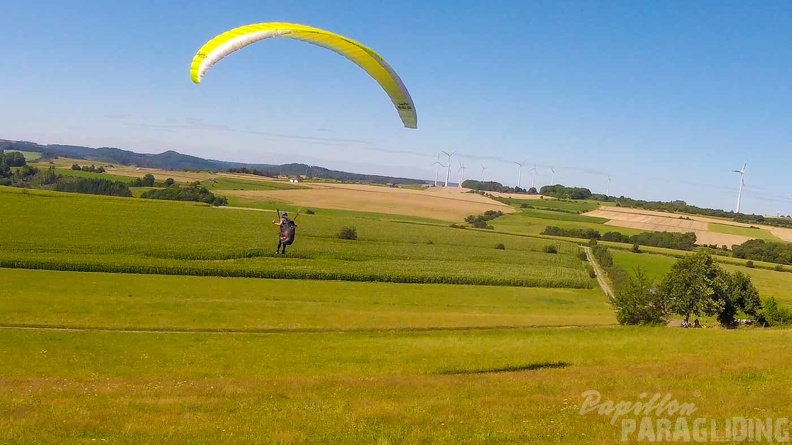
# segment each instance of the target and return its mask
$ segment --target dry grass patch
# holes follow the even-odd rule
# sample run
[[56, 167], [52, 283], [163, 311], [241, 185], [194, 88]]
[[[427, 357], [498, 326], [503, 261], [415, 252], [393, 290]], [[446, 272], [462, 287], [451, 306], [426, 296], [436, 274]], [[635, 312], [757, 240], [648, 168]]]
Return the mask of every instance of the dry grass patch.
[[431, 188], [420, 190], [364, 185], [340, 184], [304, 184], [311, 188], [300, 190], [232, 190], [223, 192], [230, 196], [236, 197], [252, 202], [281, 202], [303, 207], [322, 208], [392, 214], [421, 217], [447, 221], [459, 221], [471, 214], [481, 214], [488, 210], [500, 210], [505, 213], [512, 213], [516, 210], [512, 207], [477, 194], [465, 193], [466, 189], [446, 188]]

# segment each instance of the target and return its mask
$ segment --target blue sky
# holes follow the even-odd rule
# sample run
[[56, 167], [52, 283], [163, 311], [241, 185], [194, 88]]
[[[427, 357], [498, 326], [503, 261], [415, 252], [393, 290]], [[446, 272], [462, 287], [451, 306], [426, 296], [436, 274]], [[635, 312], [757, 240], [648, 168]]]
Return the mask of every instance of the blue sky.
[[[742, 211], [792, 214], [792, 194], [788, 172], [792, 159], [792, 5], [787, 1], [527, 1], [354, 1], [189, 1], [5, 1], [0, 16], [4, 52], [0, 72], [0, 138], [124, 148], [149, 153], [173, 150], [202, 157], [256, 163], [303, 162], [354, 171], [434, 178], [433, 163], [440, 150], [456, 151], [450, 177], [456, 182], [460, 160], [467, 165], [466, 178], [479, 178], [484, 163], [486, 178], [514, 186], [517, 180], [516, 160], [527, 161], [521, 185], [531, 185], [528, 165], [538, 164], [537, 187], [550, 182], [550, 165], [555, 166], [555, 181], [604, 193], [609, 173], [611, 194], [662, 200], [682, 199], [696, 205], [734, 209], [739, 175], [730, 171], [749, 161]], [[204, 42], [232, 27], [271, 20], [302, 23], [344, 34], [377, 50], [398, 72], [416, 102], [418, 130], [405, 129], [385, 93], [358, 67], [328, 50], [284, 38], [260, 42], [221, 60], [197, 86], [189, 80], [189, 61]]]

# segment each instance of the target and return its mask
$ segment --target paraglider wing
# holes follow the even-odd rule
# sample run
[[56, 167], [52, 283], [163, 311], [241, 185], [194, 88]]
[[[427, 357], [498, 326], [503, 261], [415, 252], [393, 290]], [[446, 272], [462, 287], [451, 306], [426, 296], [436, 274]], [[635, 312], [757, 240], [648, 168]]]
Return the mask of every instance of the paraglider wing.
[[230, 30], [210, 40], [194, 56], [191, 67], [190, 75], [193, 82], [200, 83], [206, 72], [221, 59], [230, 54], [253, 43], [272, 37], [285, 37], [303, 41], [329, 49], [345, 57], [356, 64], [369, 74], [383, 89], [388, 95], [396, 108], [405, 126], [413, 129], [417, 128], [417, 116], [413, 102], [408, 91], [397, 74], [381, 56], [371, 49], [349, 38], [321, 29], [297, 24], [273, 22], [247, 25]]

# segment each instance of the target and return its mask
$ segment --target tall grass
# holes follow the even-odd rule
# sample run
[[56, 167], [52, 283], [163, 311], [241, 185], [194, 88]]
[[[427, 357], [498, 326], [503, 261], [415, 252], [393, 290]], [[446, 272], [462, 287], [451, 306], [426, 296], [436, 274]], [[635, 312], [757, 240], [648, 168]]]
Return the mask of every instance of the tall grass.
[[[278, 231], [271, 223], [274, 213], [212, 208], [202, 204], [58, 194], [37, 191], [26, 194], [0, 189], [0, 214], [6, 215], [0, 237], [0, 267], [81, 271], [303, 279], [528, 286], [588, 288], [593, 284], [575, 257], [576, 247], [571, 243], [558, 243], [560, 256], [542, 253], [543, 240], [472, 230], [461, 230], [425, 224], [402, 224], [385, 219], [335, 214], [302, 215], [298, 219], [297, 239], [285, 257], [275, 255]], [[337, 230], [345, 226], [356, 226], [359, 239], [352, 244], [336, 238]], [[500, 242], [510, 246], [501, 252], [491, 247]]]

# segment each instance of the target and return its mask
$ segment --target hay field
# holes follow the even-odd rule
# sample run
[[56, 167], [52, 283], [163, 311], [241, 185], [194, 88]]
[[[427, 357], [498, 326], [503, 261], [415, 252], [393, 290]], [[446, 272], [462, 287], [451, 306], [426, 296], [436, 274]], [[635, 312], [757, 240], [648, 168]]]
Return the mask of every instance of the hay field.
[[771, 232], [775, 237], [779, 238], [784, 241], [788, 242], [792, 242], [792, 229], [787, 228], [773, 227], [767, 227], [767, 230]]
[[480, 214], [488, 210], [499, 210], [505, 213], [514, 213], [517, 209], [474, 193], [466, 193], [468, 189], [433, 187], [422, 190], [367, 185], [345, 184], [320, 184], [302, 183], [308, 189], [292, 190], [237, 190], [224, 192], [229, 198], [234, 197], [247, 204], [253, 204], [257, 202], [277, 202], [302, 207], [334, 209], [420, 217], [446, 221], [462, 221], [467, 215]]
[[[610, 226], [636, 229], [644, 231], [677, 232], [683, 233], [693, 232], [697, 235], [697, 244], [711, 244], [731, 246], [735, 244], [741, 244], [753, 238], [746, 236], [715, 232], [710, 230], [709, 222], [697, 217], [685, 216], [691, 219], [681, 219], [680, 215], [676, 214], [614, 207], [588, 212], [584, 215], [609, 219], [605, 224]], [[722, 225], [730, 225], [721, 220], [717, 222]]]

